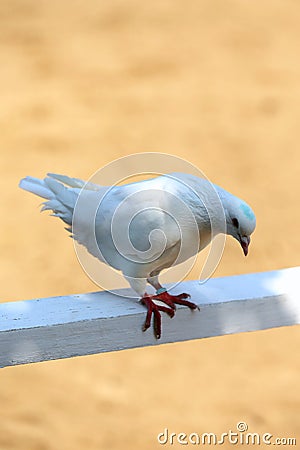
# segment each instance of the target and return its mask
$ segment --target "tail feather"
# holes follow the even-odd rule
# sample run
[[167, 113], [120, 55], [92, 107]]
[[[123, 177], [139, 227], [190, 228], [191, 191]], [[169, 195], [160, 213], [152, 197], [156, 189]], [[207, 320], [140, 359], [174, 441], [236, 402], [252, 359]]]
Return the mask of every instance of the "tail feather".
[[64, 185], [57, 181], [53, 179], [49, 178], [45, 178], [44, 181], [47, 186], [55, 196], [55, 199], [62, 203], [65, 206], [73, 209], [75, 205], [78, 195], [78, 191], [76, 192], [75, 190], [65, 187]]
[[61, 182], [68, 186], [72, 187], [73, 188], [78, 188], [80, 189], [84, 188], [88, 190], [93, 190], [98, 191], [100, 187], [99, 185], [92, 183], [83, 181], [83, 180], [77, 178], [73, 178], [63, 175], [51, 173], [48, 173], [47, 176], [51, 178]]
[[48, 200], [54, 198], [54, 194], [53, 193], [45, 183], [44, 180], [36, 179], [38, 178], [30, 177], [28, 176], [20, 181], [19, 186], [21, 188]]
[[86, 183], [82, 180], [76, 178], [72, 178], [65, 175], [56, 174], [52, 173], [48, 173], [47, 176], [58, 181], [67, 185], [68, 186], [75, 188], [79, 188], [81, 189], [85, 184]]
[[43, 180], [31, 177], [26, 177], [20, 181], [19, 187], [23, 189], [39, 196], [47, 200], [43, 205], [41, 211], [52, 210], [54, 215], [60, 218], [69, 225], [72, 225], [73, 212], [78, 197], [79, 191], [78, 189], [74, 189], [68, 188], [56, 180], [50, 178], [46, 178]]

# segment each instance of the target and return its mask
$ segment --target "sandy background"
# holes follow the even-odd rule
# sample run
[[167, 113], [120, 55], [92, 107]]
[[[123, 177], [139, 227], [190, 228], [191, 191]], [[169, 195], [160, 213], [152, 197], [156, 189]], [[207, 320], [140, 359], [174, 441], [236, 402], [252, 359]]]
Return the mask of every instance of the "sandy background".
[[[0, 269], [1, 301], [8, 301], [92, 291], [96, 289], [78, 264], [72, 245], [60, 222], [38, 212], [39, 200], [17, 188], [18, 180], [27, 174], [42, 177], [49, 171], [85, 178], [114, 158], [142, 151], [163, 151], [186, 158], [197, 165], [215, 182], [247, 199], [257, 213], [258, 225], [248, 258], [244, 259], [237, 244], [229, 239], [217, 276], [282, 268], [299, 264], [300, 243], [299, 227], [300, 19], [300, 2], [290, 0], [242, 1], [137, 1], [1, 0], [0, 5], [0, 104], [1, 198]], [[175, 432], [225, 432], [241, 420], [248, 422], [250, 431], [268, 432], [276, 436], [297, 437], [300, 443], [299, 327], [255, 333], [4, 369], [0, 373], [0, 449], [49, 450], [161, 448], [156, 442], [157, 433], [166, 427]]]

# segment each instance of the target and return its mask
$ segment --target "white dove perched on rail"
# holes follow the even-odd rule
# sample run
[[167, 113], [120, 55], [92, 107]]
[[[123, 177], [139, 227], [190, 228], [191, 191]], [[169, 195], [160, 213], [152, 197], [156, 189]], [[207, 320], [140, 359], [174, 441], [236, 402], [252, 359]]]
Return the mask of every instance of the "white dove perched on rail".
[[[233, 236], [241, 245], [246, 257], [251, 236], [256, 226], [255, 214], [247, 203], [205, 179], [182, 173], [173, 173], [142, 181], [118, 186], [106, 187], [61, 175], [50, 173], [44, 180], [28, 177], [21, 180], [20, 187], [47, 200], [44, 204], [42, 210], [50, 210], [67, 224], [73, 238], [86, 247], [89, 253], [115, 269], [120, 270], [147, 308], [147, 314], [143, 330], [150, 328], [152, 314], [156, 339], [161, 337], [161, 310], [173, 318], [177, 304], [185, 305], [191, 309], [197, 309], [197, 305], [187, 300], [190, 296], [186, 293], [171, 296], [159, 282], [159, 275], [161, 271], [186, 260], [195, 255], [210, 243], [217, 234], [222, 233]], [[157, 295], [149, 295], [146, 291], [147, 282], [155, 288]], [[156, 304], [155, 299], [167, 305]]]

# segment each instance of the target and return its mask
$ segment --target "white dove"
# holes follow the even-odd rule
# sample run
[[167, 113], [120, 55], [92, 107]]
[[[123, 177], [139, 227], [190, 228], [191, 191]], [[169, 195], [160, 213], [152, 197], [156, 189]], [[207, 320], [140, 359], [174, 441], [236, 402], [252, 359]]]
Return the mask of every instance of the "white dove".
[[[192, 175], [180, 173], [167, 174], [151, 179], [119, 186], [107, 187], [64, 176], [50, 173], [44, 180], [28, 177], [21, 180], [20, 187], [47, 200], [41, 210], [50, 210], [67, 224], [73, 238], [86, 247], [91, 254], [115, 269], [120, 270], [147, 309], [147, 316], [143, 327], [144, 331], [150, 327], [153, 314], [154, 333], [157, 339], [161, 337], [161, 310], [173, 318], [177, 304], [185, 305], [192, 309], [198, 309], [197, 305], [187, 300], [189, 294], [170, 295], [159, 282], [159, 275], [162, 270], [183, 262], [203, 249], [218, 233], [225, 233], [235, 238], [241, 246], [246, 257], [251, 236], [256, 226], [256, 217], [247, 203], [207, 180]], [[157, 295], [149, 295], [146, 291], [147, 282], [155, 288]], [[167, 305], [156, 304], [155, 299]]]

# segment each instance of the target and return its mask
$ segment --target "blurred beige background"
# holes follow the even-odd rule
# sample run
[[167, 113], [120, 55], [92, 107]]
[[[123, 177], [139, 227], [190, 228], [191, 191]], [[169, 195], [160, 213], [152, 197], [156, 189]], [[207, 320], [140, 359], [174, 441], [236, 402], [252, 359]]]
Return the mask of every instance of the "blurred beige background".
[[[183, 157], [200, 167], [211, 180], [246, 199], [257, 213], [258, 224], [247, 260], [234, 240], [228, 240], [224, 256], [215, 276], [277, 269], [300, 264], [299, 218], [300, 28], [300, 2], [289, 0], [244, 1], [168, 0], [150, 2], [134, 0], [88, 1], [54, 0], [1, 0], [0, 5], [0, 89], [1, 209], [0, 258], [1, 301], [10, 301], [92, 291], [97, 289], [83, 272], [75, 256], [72, 243], [59, 221], [39, 213], [39, 199], [18, 189], [18, 180], [25, 175], [41, 177], [50, 171], [87, 179], [96, 169], [115, 158], [142, 151], [162, 151]], [[156, 435], [166, 427], [175, 432], [225, 432], [242, 419], [248, 423], [250, 431], [271, 433], [275, 436], [297, 437], [300, 443], [299, 327], [261, 332], [4, 369], [0, 373], [0, 449], [49, 450], [161, 448], [156, 442]]]

